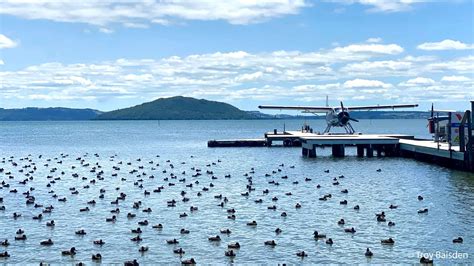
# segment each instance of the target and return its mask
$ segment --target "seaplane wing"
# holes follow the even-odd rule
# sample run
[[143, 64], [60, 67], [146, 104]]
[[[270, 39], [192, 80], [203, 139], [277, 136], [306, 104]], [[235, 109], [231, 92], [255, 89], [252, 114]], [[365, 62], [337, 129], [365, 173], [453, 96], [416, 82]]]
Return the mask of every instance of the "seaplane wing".
[[261, 105], [257, 108], [264, 109], [270, 109], [289, 110], [299, 110], [304, 112], [315, 113], [326, 113], [334, 109], [332, 107], [316, 106], [286, 106], [266, 105]]
[[417, 107], [419, 105], [417, 104], [400, 104], [396, 105], [383, 105], [365, 106], [358, 106], [346, 107], [344, 108], [350, 111], [365, 110], [390, 109], [405, 108]]

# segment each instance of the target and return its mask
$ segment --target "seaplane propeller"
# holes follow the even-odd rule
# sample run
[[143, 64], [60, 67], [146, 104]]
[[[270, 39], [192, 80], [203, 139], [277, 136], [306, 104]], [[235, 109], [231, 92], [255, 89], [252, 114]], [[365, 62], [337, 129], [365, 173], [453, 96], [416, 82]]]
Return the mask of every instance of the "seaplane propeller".
[[346, 108], [345, 110], [342, 100], [340, 103], [341, 109], [337, 116], [341, 125], [341, 126], [345, 125], [350, 121], [358, 122], [360, 121], [354, 118], [351, 118], [349, 113]]

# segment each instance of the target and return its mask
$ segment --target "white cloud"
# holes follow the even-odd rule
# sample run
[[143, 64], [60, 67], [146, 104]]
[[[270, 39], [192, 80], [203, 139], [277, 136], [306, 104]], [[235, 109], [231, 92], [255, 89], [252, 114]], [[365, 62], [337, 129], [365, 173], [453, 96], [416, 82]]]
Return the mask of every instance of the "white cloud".
[[[349, 99], [372, 102], [378, 99], [421, 102], [439, 98], [440, 93], [452, 95], [465, 99], [474, 96], [473, 82], [465, 79], [474, 72], [474, 56], [444, 59], [432, 56], [428, 57], [418, 57], [396, 54], [404, 49], [395, 44], [363, 43], [305, 52], [297, 51], [280, 51], [257, 53], [242, 51], [196, 54], [183, 57], [175, 56], [160, 58], [129, 59], [125, 58], [88, 64], [83, 63], [65, 64], [54, 62], [30, 66], [13, 71], [0, 71], [0, 101], [7, 99], [17, 102], [24, 100], [45, 101], [54, 101], [54, 105], [61, 105], [61, 101], [75, 101], [79, 105], [88, 106], [83, 101], [111, 102], [115, 104], [122, 99], [131, 99], [137, 103], [160, 97], [179, 95], [199, 97], [223, 101], [269, 101], [273, 100], [292, 101], [321, 101], [328, 94], [340, 99]], [[378, 45], [379, 49], [370, 49], [371, 45]]]
[[383, 40], [382, 39], [378, 37], [376, 38], [370, 38], [366, 40], [366, 42], [371, 43], [379, 43]]
[[388, 45], [380, 44], [354, 44], [343, 47], [340, 47], [334, 48], [334, 51], [339, 52], [360, 53], [371, 53], [386, 54], [390, 55], [402, 53], [404, 50], [402, 47], [396, 44], [386, 44]]
[[413, 63], [409, 61], [401, 60], [397, 61], [391, 60], [387, 60], [383, 61], [366, 61], [358, 63], [351, 63], [341, 68], [341, 71], [352, 74], [365, 75], [378, 75], [382, 76], [395, 75], [404, 75], [409, 72], [409, 70], [413, 67]]
[[420, 77], [415, 77], [417, 78], [410, 79], [405, 82], [400, 83], [400, 86], [404, 86], [408, 87], [413, 86], [428, 86], [436, 84], [434, 80], [430, 78]]
[[2, 34], [0, 34], [0, 49], [11, 48], [13, 48], [17, 46], [17, 43], [6, 36]]
[[469, 55], [471, 56], [462, 57], [445, 61], [433, 62], [425, 66], [426, 71], [437, 72], [455, 71], [459, 73], [468, 73], [472, 74], [474, 71], [474, 55]]
[[428, 0], [326, 0], [332, 2], [337, 2], [347, 4], [352, 4], [356, 3], [364, 5], [371, 6], [369, 10], [371, 12], [399, 12], [411, 10], [412, 6], [417, 3], [425, 2]]
[[287, 15], [296, 14], [307, 5], [304, 0], [262, 0], [256, 1], [234, 0], [219, 1], [199, 0], [183, 0], [179, 1], [169, 0], [156, 1], [152, 0], [142, 1], [114, 0], [60, 1], [34, 1], [2, 0], [0, 4], [0, 13], [16, 16], [28, 19], [44, 19], [62, 22], [69, 22], [84, 23], [103, 26], [115, 23], [134, 25], [143, 25], [149, 23], [168, 24], [174, 20], [223, 20], [233, 24], [249, 24]]
[[474, 44], [466, 44], [462, 42], [449, 39], [445, 39], [445, 40], [438, 42], [429, 42], [423, 43], [417, 46], [418, 49], [431, 51], [434, 50], [461, 50], [474, 49]]
[[6, 63], [4, 61], [0, 59], [0, 65], [4, 65]]
[[343, 86], [346, 88], [388, 88], [392, 87], [392, 85], [378, 80], [357, 79], [356, 79], [352, 80], [349, 80], [345, 82], [344, 82]]
[[470, 81], [471, 79], [467, 77], [463, 76], [443, 76], [441, 80], [441, 81], [454, 82], [463, 82]]

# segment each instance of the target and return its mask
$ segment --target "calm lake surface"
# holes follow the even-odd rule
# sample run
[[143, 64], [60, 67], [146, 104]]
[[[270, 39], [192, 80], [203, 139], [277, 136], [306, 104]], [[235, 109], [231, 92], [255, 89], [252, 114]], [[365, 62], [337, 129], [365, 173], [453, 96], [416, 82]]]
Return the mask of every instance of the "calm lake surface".
[[[67, 264], [79, 262], [94, 264], [90, 255], [100, 253], [103, 263], [120, 263], [135, 259], [144, 264], [161, 263], [179, 264], [181, 260], [194, 258], [198, 264], [357, 263], [419, 263], [418, 252], [467, 253], [462, 259], [434, 258], [437, 263], [474, 263], [474, 175], [408, 159], [398, 158], [358, 158], [354, 156], [338, 159], [330, 157], [330, 149], [318, 150], [318, 159], [302, 158], [300, 148], [206, 148], [209, 139], [261, 138], [264, 132], [276, 129], [299, 129], [304, 121], [296, 120], [268, 120], [263, 121], [109, 121], [53, 122], [0, 122], [0, 167], [0, 182], [5, 181], [10, 187], [0, 186], [0, 196], [6, 209], [0, 212], [0, 240], [9, 239], [9, 247], [0, 246], [0, 252], [6, 251], [12, 256], [6, 259], [0, 258], [0, 263], [37, 263], [42, 262]], [[402, 133], [427, 138], [426, 120], [364, 120], [354, 125], [356, 130], [368, 133]], [[223, 256], [229, 242], [239, 242], [241, 247], [234, 258]], [[42, 207], [27, 206], [24, 192], [34, 187], [30, 193]], [[334, 245], [327, 245], [324, 239], [317, 241], [312, 237], [315, 230], [333, 239]], [[51, 213], [44, 213], [41, 221], [31, 219], [49, 205], [55, 206]], [[247, 174], [252, 177], [254, 191], [247, 196], [242, 196], [248, 184]], [[129, 240], [136, 235], [129, 230], [142, 228], [141, 243]], [[25, 229], [26, 241], [14, 241], [18, 228]], [[308, 120], [313, 128], [323, 130], [324, 120]], [[115, 223], [106, 222], [116, 207], [121, 209]], [[73, 247], [78, 251], [74, 257], [62, 256], [61, 252]], [[375, 214], [385, 211], [387, 222], [377, 222]], [[393, 246], [381, 245], [381, 240], [391, 237], [396, 241]], [[111, 204], [122, 192], [128, 196], [117, 205]], [[227, 209], [236, 209], [236, 220], [228, 219]], [[55, 242], [53, 246], [41, 246], [40, 242], [49, 238]], [[218, 206], [223, 200], [214, 197], [221, 194], [229, 200], [223, 207]], [[187, 252], [182, 256], [174, 254], [172, 250], [181, 247]], [[363, 255], [368, 247], [375, 253], [370, 260]], [[221, 242], [210, 242], [207, 237], [220, 235]], [[276, 240], [277, 247], [263, 245], [266, 240]], [[452, 240], [460, 235], [465, 243], [455, 245]], [[92, 244], [97, 238], [106, 241], [102, 247]], [[309, 254], [304, 259], [295, 255], [300, 250]], [[142, 254], [137, 250], [142, 246], [148, 246], [150, 250]], [[147, 226], [140, 226], [136, 223], [146, 219], [151, 223]], [[46, 221], [55, 220], [56, 227], [46, 227]], [[167, 207], [167, 201], [177, 200], [176, 207]], [[166, 244], [166, 240], [177, 238], [177, 245]], [[355, 234], [344, 232], [344, 228], [356, 228]], [[233, 232], [228, 235], [219, 233], [225, 227]], [[254, 227], [245, 225], [253, 219], [259, 223]], [[318, 200], [325, 194], [333, 195], [326, 201]], [[418, 215], [417, 210], [428, 208], [428, 213]], [[202, 175], [196, 177], [193, 168], [202, 170]], [[160, 222], [164, 228], [160, 230], [151, 227]], [[87, 234], [83, 236], [74, 233], [83, 228]], [[133, 202], [143, 202], [138, 209], [133, 208]], [[355, 149], [348, 148], [346, 154], [355, 155]], [[190, 201], [182, 202], [182, 190]], [[21, 213], [21, 218], [13, 219], [13, 212]], [[179, 234], [182, 228], [188, 229], [190, 234]], [[158, 194], [152, 191], [161, 186], [165, 187]], [[136, 214], [135, 218], [127, 219], [128, 212]], [[99, 198], [101, 188], [105, 189], [104, 198]], [[190, 206], [198, 207], [198, 211], [190, 212]], [[387, 221], [393, 221], [396, 225], [389, 228]], [[61, 197], [67, 197], [67, 202], [58, 202]], [[274, 233], [277, 227], [283, 230], [281, 234]], [[346, 225], [337, 225], [342, 217]], [[267, 208], [274, 205], [278, 208], [274, 211]], [[347, 205], [340, 205], [341, 200], [347, 200]], [[389, 209], [390, 204], [399, 206], [395, 209]], [[88, 206], [89, 212], [78, 211]], [[24, 184], [18, 182], [34, 177]], [[333, 186], [334, 178], [341, 184]], [[417, 200], [418, 195], [425, 197], [422, 201]], [[96, 205], [86, 204], [95, 199]], [[179, 218], [185, 211], [189, 216]], [[149, 207], [152, 213], [142, 212]], [[79, 194], [72, 194], [74, 186]], [[358, 204], [361, 210], [352, 209]], [[294, 208], [298, 202], [303, 207]], [[269, 184], [273, 180], [280, 185]], [[51, 186], [46, 185], [57, 178]], [[152, 192], [145, 196], [144, 190]], [[263, 203], [254, 203], [261, 198]], [[169, 177], [172, 172], [177, 178]]]

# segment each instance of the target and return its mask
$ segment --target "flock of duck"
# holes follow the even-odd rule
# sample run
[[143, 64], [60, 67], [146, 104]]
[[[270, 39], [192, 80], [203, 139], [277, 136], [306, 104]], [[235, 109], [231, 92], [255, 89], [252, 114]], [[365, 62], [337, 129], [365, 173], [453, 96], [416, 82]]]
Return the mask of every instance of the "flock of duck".
[[[251, 194], [258, 195], [253, 204], [261, 204], [265, 202], [272, 202], [266, 209], [275, 211], [281, 207], [277, 205], [279, 198], [292, 196], [292, 191], [287, 192], [283, 195], [270, 196], [270, 188], [257, 188], [254, 184], [254, 180], [257, 176], [255, 168], [248, 169], [242, 176], [234, 176], [227, 174], [219, 176], [212, 169], [222, 161], [218, 160], [201, 166], [191, 165], [184, 161], [178, 163], [160, 159], [159, 154], [152, 160], [136, 159], [126, 162], [119, 160], [117, 155], [106, 157], [112, 166], [107, 171], [99, 161], [103, 158], [98, 154], [84, 154], [74, 159], [67, 154], [60, 154], [60, 156], [48, 158], [30, 155], [19, 158], [13, 156], [0, 160], [0, 219], [31, 219], [39, 221], [38, 226], [45, 226], [54, 230], [58, 222], [47, 217], [57, 209], [54, 203], [67, 204], [70, 199], [78, 196], [93, 186], [100, 186], [99, 194], [87, 201], [87, 206], [69, 206], [76, 209], [80, 215], [85, 215], [93, 209], [99, 201], [104, 201], [107, 196], [114, 199], [110, 203], [111, 209], [109, 215], [103, 218], [103, 223], [120, 223], [121, 219], [134, 220], [139, 212], [153, 214], [153, 208], [146, 204], [148, 195], [157, 194], [165, 190], [176, 189], [175, 198], [166, 200], [166, 206], [172, 208], [183, 202], [190, 204], [197, 197], [202, 197], [204, 193], [212, 193], [214, 187], [219, 185], [219, 178], [246, 178], [246, 185], [240, 196], [249, 199]], [[136, 221], [136, 226], [129, 228], [131, 234], [130, 241], [139, 244], [138, 253], [145, 254], [152, 251], [149, 246], [141, 245], [144, 228], [149, 226], [159, 232], [168, 226], [162, 223], [153, 224], [147, 219]], [[181, 228], [177, 237], [168, 239], [162, 244], [173, 246], [173, 253], [180, 256], [182, 265], [192, 265], [198, 263], [192, 256], [192, 251], [184, 250], [180, 245], [180, 235], [186, 235], [191, 233], [189, 229]], [[244, 223], [249, 227], [258, 227], [259, 220], [240, 221], [237, 217], [240, 210], [226, 207], [232, 203], [231, 195], [217, 194], [212, 196], [218, 203], [215, 208], [226, 208], [227, 219]], [[18, 228], [15, 235], [0, 234], [5, 237], [1, 242], [0, 262], [16, 255], [7, 250], [12, 241], [29, 241], [28, 228]], [[121, 191], [120, 187], [112, 188], [108, 182], [110, 179], [133, 180], [133, 185], [140, 189], [140, 200], [130, 201], [130, 195]], [[264, 175], [268, 179], [268, 185], [278, 186], [287, 179], [289, 175], [281, 175], [282, 169], [291, 169], [295, 167], [279, 164], [275, 169]], [[346, 177], [340, 175], [331, 179], [330, 184], [314, 184], [311, 177], [303, 177], [299, 181], [294, 179], [293, 184], [311, 186], [323, 190], [324, 186], [340, 186]], [[37, 187], [29, 185], [39, 179], [44, 180], [46, 188], [51, 199], [47, 204], [38, 200]], [[76, 179], [76, 184], [83, 183], [83, 187], [69, 187], [70, 196], [59, 194], [56, 190], [62, 181]], [[324, 234], [314, 227], [313, 235], [307, 237], [315, 241], [321, 241], [327, 245], [333, 245], [336, 240], [332, 236]], [[343, 197], [350, 192], [344, 187], [337, 196], [328, 192], [319, 198], [320, 201], [326, 201], [340, 197], [339, 205], [348, 205], [348, 201]], [[233, 258], [237, 256], [242, 244], [236, 241], [227, 243], [227, 249], [222, 256]], [[234, 228], [222, 228], [214, 235], [208, 236], [208, 242], [219, 242], [224, 241], [222, 236], [233, 234]], [[374, 223], [385, 223], [390, 227], [396, 226], [395, 221], [390, 220], [384, 209], [373, 216]], [[342, 217], [336, 224], [347, 234], [355, 234], [359, 230], [352, 225], [348, 226]], [[195, 213], [204, 213], [207, 211], [191, 204], [189, 211], [175, 214], [177, 218], [184, 218]], [[21, 195], [24, 201], [24, 207], [6, 206], [7, 198]], [[58, 255], [73, 257], [80, 252], [71, 242], [71, 248], [64, 250], [58, 250]], [[37, 244], [49, 248], [61, 239], [46, 238]], [[396, 245], [396, 239], [388, 236], [380, 239], [380, 245]], [[370, 247], [364, 247], [360, 254], [369, 259], [376, 255]], [[89, 254], [91, 261], [99, 263], [104, 259], [101, 253]], [[312, 254], [304, 250], [295, 250], [294, 255], [303, 259]], [[275, 248], [279, 243], [274, 239], [270, 239], [260, 244]], [[97, 238], [90, 245], [101, 247], [108, 244], [102, 239]], [[134, 211], [126, 213], [126, 218], [120, 218], [124, 206], [132, 206]], [[271, 228], [275, 236], [285, 233], [285, 228]], [[88, 233], [87, 229], [74, 230], [75, 235], [82, 236]], [[152, 188], [145, 185], [145, 179], [157, 180]], [[138, 258], [124, 262], [124, 265], [138, 265]], [[425, 215], [430, 211], [426, 208], [419, 208], [418, 215]], [[47, 176], [39, 176], [38, 171], [41, 167], [48, 172]], [[422, 257], [420, 263], [429, 264], [434, 262], [428, 258]], [[458, 244], [463, 243], [462, 237], [456, 237], [452, 242]], [[306, 207], [297, 201], [293, 207], [297, 209]], [[355, 205], [351, 209], [357, 211], [364, 206]], [[390, 204], [387, 209], [397, 209], [398, 205]], [[420, 194], [416, 200], [423, 203], [424, 197]], [[279, 216], [285, 217], [289, 214], [283, 210]], [[330, 170], [324, 170], [325, 174], [331, 175]], [[174, 164], [182, 165], [178, 171]]]

